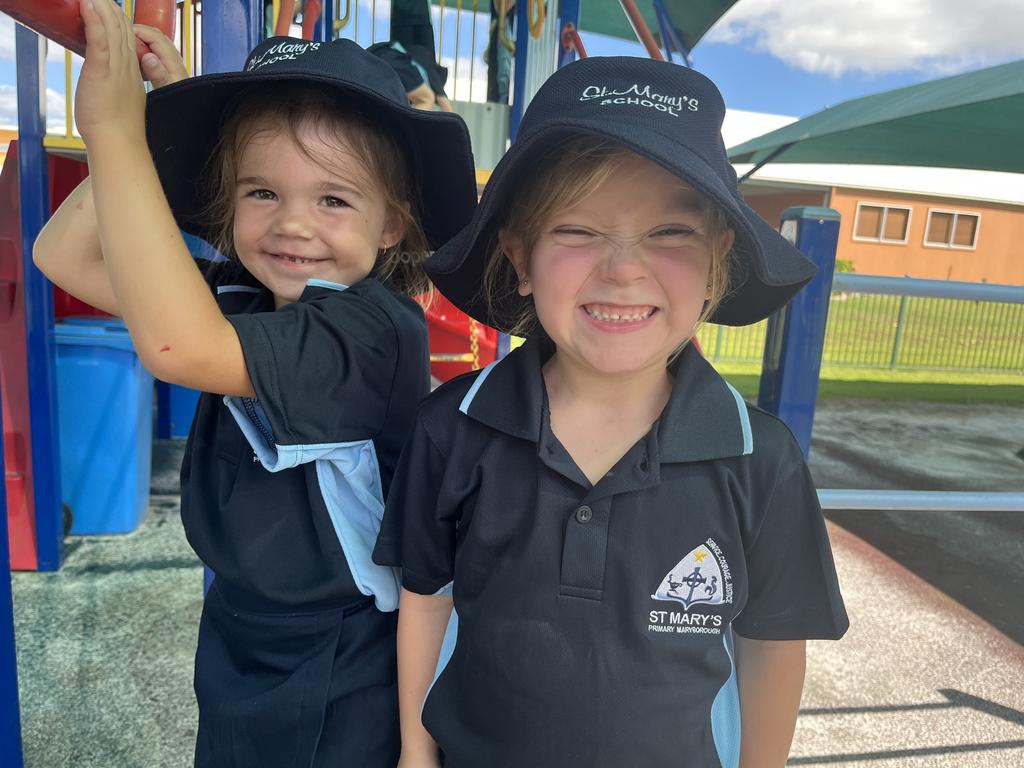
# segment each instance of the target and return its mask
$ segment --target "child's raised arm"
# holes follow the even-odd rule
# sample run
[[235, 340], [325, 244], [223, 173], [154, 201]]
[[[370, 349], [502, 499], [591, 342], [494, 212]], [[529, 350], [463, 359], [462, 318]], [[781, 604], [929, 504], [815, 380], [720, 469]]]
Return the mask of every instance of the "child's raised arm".
[[397, 640], [398, 658], [398, 690], [402, 749], [398, 768], [439, 768], [440, 760], [437, 746], [421, 723], [421, 709], [434, 675], [452, 608], [451, 595], [420, 595], [403, 588], [401, 592]]
[[[93, 198], [91, 180], [87, 178], [68, 197], [41, 232], [33, 248], [33, 257], [36, 264], [51, 281], [83, 301], [113, 314], [121, 314], [103, 261]], [[158, 29], [136, 24], [133, 30], [137, 38], [148, 45], [151, 51], [142, 58], [141, 67], [145, 78], [158, 88], [188, 77], [188, 73], [173, 43]]]
[[219, 394], [255, 396], [236, 332], [222, 314], [185, 245], [166, 200], [148, 150], [144, 124], [145, 96], [135, 51], [135, 34], [121, 11], [109, 0], [80, 0], [88, 47], [76, 95], [76, 119], [88, 151], [99, 239], [111, 289], [143, 364], [159, 379]]
[[741, 717], [741, 743], [740, 768], [784, 768], [792, 743], [805, 675], [806, 641], [766, 641], [749, 639], [735, 634], [736, 661]]

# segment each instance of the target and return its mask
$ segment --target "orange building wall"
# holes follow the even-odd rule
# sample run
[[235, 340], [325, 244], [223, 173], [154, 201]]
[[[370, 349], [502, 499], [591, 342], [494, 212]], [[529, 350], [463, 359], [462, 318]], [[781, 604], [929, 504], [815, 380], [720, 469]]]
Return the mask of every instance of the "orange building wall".
[[[1024, 207], [944, 198], [894, 194], [864, 190], [837, 188], [832, 193], [831, 206], [842, 214], [837, 258], [852, 260], [856, 273], [1020, 285], [1024, 285]], [[908, 207], [912, 209], [907, 244], [897, 244], [862, 242], [853, 239], [857, 202], [882, 205], [887, 204]], [[924, 246], [924, 236], [930, 208], [980, 214], [976, 249], [970, 250]]]

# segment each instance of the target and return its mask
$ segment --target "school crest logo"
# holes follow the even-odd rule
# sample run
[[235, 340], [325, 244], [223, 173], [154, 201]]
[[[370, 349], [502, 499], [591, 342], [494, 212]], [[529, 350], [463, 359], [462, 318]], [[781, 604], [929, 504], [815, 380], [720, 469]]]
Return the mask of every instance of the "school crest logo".
[[709, 538], [705, 543], [695, 548], [679, 561], [665, 576], [660, 585], [652, 596], [654, 600], [679, 602], [687, 611], [695, 604], [708, 604], [713, 605], [732, 602], [731, 574], [722, 552], [714, 540]]

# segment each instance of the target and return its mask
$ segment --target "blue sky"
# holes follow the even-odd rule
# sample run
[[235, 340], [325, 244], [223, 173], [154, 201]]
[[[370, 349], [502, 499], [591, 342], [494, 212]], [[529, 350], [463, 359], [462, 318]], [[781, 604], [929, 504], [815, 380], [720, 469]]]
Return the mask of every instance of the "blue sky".
[[[800, 117], [848, 99], [1024, 57], [1024, 0], [974, 0], [968, 11], [962, 0], [740, 0], [693, 50], [694, 65], [718, 83], [730, 108]], [[0, 19], [0, 125], [14, 124], [13, 25], [6, 16]], [[62, 120], [63, 67], [59, 56], [52, 56], [48, 74], [50, 117]], [[583, 34], [591, 55], [643, 53], [635, 43]], [[454, 38], [449, 14], [442, 53], [451, 56]], [[369, 41], [369, 6], [364, 6], [362, 36]], [[479, 18], [477, 54], [482, 50], [486, 19]], [[475, 77], [478, 87], [485, 68], [477, 57]], [[383, 14], [377, 21], [378, 38], [389, 22]], [[468, 55], [468, 34], [463, 27], [462, 54]]]

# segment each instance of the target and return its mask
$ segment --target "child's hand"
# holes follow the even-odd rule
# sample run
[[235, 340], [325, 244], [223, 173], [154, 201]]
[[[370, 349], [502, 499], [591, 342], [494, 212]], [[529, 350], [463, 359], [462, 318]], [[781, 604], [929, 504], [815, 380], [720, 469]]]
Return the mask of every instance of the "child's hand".
[[141, 57], [140, 62], [143, 77], [157, 88], [185, 79], [189, 76], [183, 60], [171, 40], [159, 30], [153, 27], [137, 24], [133, 27], [136, 39], [148, 49]]
[[144, 114], [145, 108], [145, 92], [136, 55], [136, 37], [124, 13], [110, 0], [79, 0], [87, 41], [86, 55], [79, 79], [75, 100], [75, 115], [77, 127], [86, 143], [101, 136], [115, 134], [118, 140], [145, 140]]

